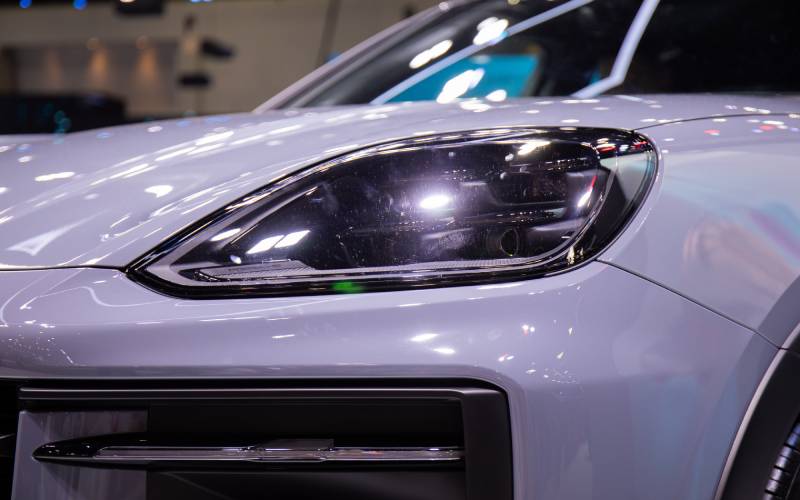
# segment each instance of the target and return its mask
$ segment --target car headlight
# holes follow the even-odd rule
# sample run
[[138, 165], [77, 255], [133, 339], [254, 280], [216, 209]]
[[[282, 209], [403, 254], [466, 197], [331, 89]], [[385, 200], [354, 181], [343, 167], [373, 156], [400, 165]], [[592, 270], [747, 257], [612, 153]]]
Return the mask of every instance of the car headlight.
[[558, 272], [578, 265], [595, 255], [614, 238], [642, 200], [655, 173], [655, 154], [649, 142], [638, 134], [616, 130], [571, 128], [553, 129], [507, 128], [417, 137], [375, 146], [336, 158], [284, 178], [222, 210], [169, 241], [131, 267], [132, 276], [174, 296], [195, 297], [352, 292], [498, 282]]

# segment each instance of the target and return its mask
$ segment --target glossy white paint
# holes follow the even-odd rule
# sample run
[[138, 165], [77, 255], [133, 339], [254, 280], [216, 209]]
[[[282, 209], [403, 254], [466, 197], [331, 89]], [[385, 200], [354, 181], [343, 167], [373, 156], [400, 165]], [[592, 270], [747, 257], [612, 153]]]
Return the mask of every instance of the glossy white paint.
[[[426, 104], [274, 112], [154, 123], [71, 135], [40, 143], [23, 143], [0, 150], [0, 317], [0, 378], [388, 378], [476, 378], [497, 384], [509, 393], [514, 440], [516, 496], [524, 499], [589, 498], [710, 499], [740, 420], [759, 381], [789, 330], [783, 331], [793, 315], [781, 313], [782, 321], [767, 321], [792, 292], [799, 271], [792, 159], [798, 153], [798, 100], [744, 97], [654, 96], [482, 103]], [[597, 261], [558, 276], [513, 283], [372, 294], [258, 299], [188, 301], [166, 297], [134, 283], [118, 270], [86, 267], [123, 267], [176, 231], [283, 174], [367, 144], [424, 133], [513, 125], [638, 128], [655, 140], [661, 155], [658, 179], [647, 202], [623, 235]], [[41, 474], [40, 464], [26, 462], [22, 474]], [[78, 269], [12, 270], [56, 267], [82, 267]]]
[[[710, 499], [742, 413], [776, 349], [757, 335], [679, 296], [621, 270], [599, 263], [592, 263], [567, 274], [517, 283], [369, 294], [262, 299], [189, 301], [165, 297], [138, 286], [118, 271], [98, 269], [0, 272], [0, 377], [43, 378], [245, 378], [252, 379], [321, 378], [474, 378], [496, 383], [508, 393], [511, 409], [517, 498]], [[23, 473], [40, 474], [37, 463]]]
[[0, 197], [0, 269], [76, 266], [124, 266], [177, 231], [221, 207], [287, 173], [332, 156], [377, 142], [426, 133], [513, 125], [635, 128], [686, 118], [743, 113], [761, 117], [762, 111], [783, 112], [800, 108], [799, 100], [693, 96], [672, 96], [641, 98], [619, 96], [599, 99], [523, 100], [501, 104], [472, 101], [445, 106], [423, 103], [374, 107], [351, 107], [202, 118], [136, 125], [69, 135], [49, 141], [5, 147], [0, 155], [3, 192]]
[[46, 134], [32, 134], [28, 135], [0, 135], [0, 147], [8, 145], [17, 145], [23, 143], [27, 143], [50, 140], [54, 136]]
[[[797, 159], [800, 152], [800, 113], [787, 116], [746, 116], [690, 121], [642, 130], [660, 146], [662, 179], [645, 206], [645, 214], [601, 259], [629, 270], [677, 291], [751, 328], [761, 330], [775, 345], [781, 345], [800, 320], [800, 290], [789, 289], [800, 276], [800, 200], [796, 180], [800, 172]], [[775, 308], [780, 300], [789, 301], [793, 306], [780, 311]]]

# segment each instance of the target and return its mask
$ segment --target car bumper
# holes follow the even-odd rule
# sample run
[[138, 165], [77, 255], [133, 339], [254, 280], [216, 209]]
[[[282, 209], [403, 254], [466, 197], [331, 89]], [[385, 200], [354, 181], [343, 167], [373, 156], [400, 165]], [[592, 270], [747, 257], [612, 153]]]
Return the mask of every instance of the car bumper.
[[[182, 300], [160, 295], [129, 280], [122, 272], [105, 268], [0, 272], [0, 378], [21, 385], [38, 385], [122, 381], [154, 381], [168, 387], [173, 380], [221, 383], [248, 380], [269, 386], [277, 381], [293, 380], [312, 385], [318, 381], [480, 381], [500, 388], [508, 398], [515, 499], [648, 498], [712, 499], [735, 435], [762, 376], [777, 352], [776, 348], [751, 331], [687, 299], [618, 268], [595, 261], [569, 273], [524, 282], [385, 293], [235, 300]], [[17, 447], [15, 500], [55, 498], [36, 481], [19, 483], [23, 477], [43, 478], [49, 466], [23, 455]], [[96, 482], [76, 481], [61, 489], [61, 498], [105, 499]], [[128, 413], [111, 411], [99, 414], [98, 427], [112, 429], [116, 422], [138, 422]], [[63, 412], [47, 416], [51, 426], [65, 426], [71, 415]], [[130, 491], [131, 500], [146, 497], [144, 491]], [[27, 412], [21, 422], [38, 416]]]

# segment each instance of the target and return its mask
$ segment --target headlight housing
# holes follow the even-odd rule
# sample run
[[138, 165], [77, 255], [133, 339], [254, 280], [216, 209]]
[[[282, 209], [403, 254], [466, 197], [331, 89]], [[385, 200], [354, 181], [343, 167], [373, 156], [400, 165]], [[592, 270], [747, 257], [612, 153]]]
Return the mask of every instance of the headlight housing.
[[328, 161], [282, 179], [230, 205], [171, 240], [130, 267], [134, 278], [172, 295], [195, 298], [207, 297], [352, 292], [497, 282], [555, 273], [578, 265], [600, 252], [617, 234], [644, 198], [655, 172], [655, 153], [648, 140], [637, 134], [618, 130], [571, 128], [506, 128], [416, 137], [375, 146]]

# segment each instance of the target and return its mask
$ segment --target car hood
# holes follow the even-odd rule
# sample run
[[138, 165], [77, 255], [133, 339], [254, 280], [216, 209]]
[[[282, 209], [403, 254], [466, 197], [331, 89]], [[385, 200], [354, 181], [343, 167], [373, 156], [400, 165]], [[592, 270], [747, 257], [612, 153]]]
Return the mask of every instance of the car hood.
[[0, 145], [0, 270], [88, 266], [123, 267], [188, 225], [280, 176], [332, 156], [383, 141], [426, 133], [509, 126], [602, 127], [636, 129], [670, 122], [712, 116], [792, 112], [800, 107], [800, 99], [738, 96], [616, 96], [597, 99], [522, 100], [506, 103], [465, 102], [449, 105], [426, 103], [263, 112], [156, 122], [72, 134], [44, 140]]

